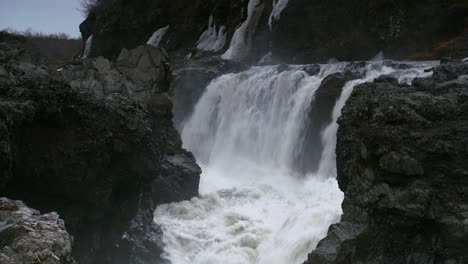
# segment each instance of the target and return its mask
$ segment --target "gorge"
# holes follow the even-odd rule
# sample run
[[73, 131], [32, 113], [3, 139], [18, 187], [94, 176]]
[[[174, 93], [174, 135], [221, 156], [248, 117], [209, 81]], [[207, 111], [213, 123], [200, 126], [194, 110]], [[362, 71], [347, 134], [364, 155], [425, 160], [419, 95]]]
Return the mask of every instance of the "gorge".
[[169, 264], [349, 264], [354, 263], [463, 264], [468, 262], [468, 114], [468, 5], [463, 1], [422, 0], [408, 1], [199, 0], [189, 3], [179, 0], [103, 0], [90, 2], [87, 18], [80, 26], [83, 42], [80, 59], [53, 68], [32, 59], [22, 37], [0, 32], [0, 194], [0, 212], [0, 263]]

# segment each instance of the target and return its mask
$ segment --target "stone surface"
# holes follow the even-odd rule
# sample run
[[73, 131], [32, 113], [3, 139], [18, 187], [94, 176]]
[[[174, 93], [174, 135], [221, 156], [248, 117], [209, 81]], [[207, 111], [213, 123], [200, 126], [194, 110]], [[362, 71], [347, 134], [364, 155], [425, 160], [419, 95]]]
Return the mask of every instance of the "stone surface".
[[[399, 0], [353, 0], [349, 1], [331, 0], [289, 0], [286, 8], [282, 12], [278, 21], [274, 19], [271, 32], [268, 23], [272, 8], [273, 0], [260, 1], [265, 7], [257, 27], [252, 29], [253, 45], [248, 61], [255, 62], [271, 51], [274, 61], [293, 63], [308, 63], [325, 62], [332, 58], [344, 61], [369, 60], [382, 51], [386, 58], [399, 60], [406, 59], [416, 59], [420, 60], [439, 59], [444, 56], [463, 58], [468, 56], [468, 22], [466, 18], [468, 14], [468, 7], [465, 0], [417, 0], [413, 1]], [[92, 57], [103, 56], [116, 59], [122, 48], [132, 49], [146, 42], [156, 30], [166, 26], [170, 26], [161, 43], [173, 57], [182, 58], [189, 54], [195, 57], [207, 54], [196, 49], [196, 42], [208, 26], [209, 17], [212, 16], [217, 29], [221, 26], [226, 26], [227, 42], [219, 54], [226, 50], [235, 31], [247, 17], [248, 1], [228, 0], [196, 0], [187, 5], [185, 0], [166, 1], [162, 0], [138, 0], [130, 2], [121, 0], [101, 0], [101, 6], [94, 9], [80, 27], [84, 39], [93, 34]]]
[[37, 210], [32, 209], [26, 206], [23, 202], [19, 201], [10, 200], [6, 198], [0, 198], [0, 263], [11, 264], [35, 264], [39, 263], [48, 264], [76, 264], [72, 257], [72, 251], [73, 239], [71, 235], [67, 233], [64, 222], [57, 213], [40, 214]]
[[443, 60], [441, 65], [434, 68], [432, 77], [413, 80], [412, 85], [400, 85], [386, 77], [356, 87], [343, 110], [337, 137], [337, 169], [339, 186], [346, 195], [342, 206], [344, 213], [340, 223], [330, 227], [327, 237], [320, 242], [316, 250], [309, 255], [307, 263], [313, 264], [334, 263], [411, 263], [415, 264], [440, 263], [468, 263], [467, 247], [468, 237], [468, 82], [458, 77], [468, 74], [468, 63], [454, 60]]
[[330, 0], [289, 0], [287, 8], [282, 12], [280, 22], [275, 24], [272, 37], [272, 50], [275, 57], [284, 61], [299, 63], [316, 62], [325, 62], [331, 58], [347, 61], [360, 60], [370, 60], [381, 51], [386, 58], [395, 60], [412, 59], [439, 59], [445, 56], [464, 58], [468, 53], [468, 22], [466, 18], [468, 14], [467, 2], [463, 0], [418, 0], [414, 1], [398, 0], [354, 0], [350, 1]]
[[[182, 58], [191, 53], [195, 54], [200, 52], [194, 49], [200, 36], [208, 27], [209, 19], [211, 15], [216, 26], [225, 26], [228, 38], [222, 51], [226, 50], [236, 29], [246, 19], [248, 1], [228, 0], [196, 0], [189, 4], [184, 0], [165, 1], [161, 0], [138, 0], [130, 2], [121, 0], [112, 1], [104, 0], [98, 7], [94, 8], [87, 18], [80, 26], [83, 39], [93, 35], [92, 57], [104, 56], [108, 58], [116, 58], [123, 48], [132, 49], [147, 42], [153, 33], [157, 30], [168, 25], [169, 29], [164, 36], [161, 43], [173, 57]], [[267, 29], [267, 23], [271, 7], [271, 2], [267, 0], [264, 14], [262, 18], [263, 23], [255, 40], [260, 40]], [[263, 56], [268, 46], [268, 41], [256, 41], [260, 44], [254, 46], [254, 52], [260, 48]]]
[[129, 51], [124, 48], [115, 62], [110, 61], [102, 57], [94, 59], [86, 59], [74, 65], [66, 65], [59, 73], [65, 81], [69, 83], [72, 88], [79, 91], [89, 91], [99, 96], [104, 97], [113, 94], [119, 94], [135, 101], [143, 102], [149, 99], [152, 95], [167, 92], [171, 81], [172, 73], [168, 60], [168, 57], [164, 50], [148, 45], [144, 45]]
[[[161, 251], [161, 229], [153, 224], [153, 210], [159, 203], [180, 201], [197, 195], [200, 170], [192, 154], [182, 149], [182, 142], [172, 123], [168, 103], [148, 104], [118, 91], [100, 93], [95, 90], [69, 85], [62, 73], [21, 61], [21, 57], [9, 56], [0, 58], [0, 67], [4, 72], [0, 78], [0, 193], [11, 198], [21, 200], [42, 211], [56, 211], [63, 217], [68, 231], [76, 238], [72, 254], [79, 263], [120, 263], [131, 264], [162, 263], [159, 255]], [[110, 83], [123, 78], [117, 67], [128, 67], [128, 74], [140, 74], [140, 70], [153, 69], [155, 64], [143, 58], [156, 57], [143, 47], [141, 52], [133, 51], [143, 57], [128, 56], [124, 60], [136, 62], [112, 62], [102, 59], [88, 60], [77, 66], [65, 67], [62, 71], [75, 76], [73, 80], [84, 82], [80, 76], [94, 80], [110, 90], [114, 86]], [[0, 36], [0, 44], [7, 48], [6, 52], [12, 54], [21, 49], [21, 41], [14, 42]], [[168, 99], [159, 89], [150, 94]], [[147, 80], [139, 77], [134, 80]], [[78, 67], [73, 73], [72, 67]]]

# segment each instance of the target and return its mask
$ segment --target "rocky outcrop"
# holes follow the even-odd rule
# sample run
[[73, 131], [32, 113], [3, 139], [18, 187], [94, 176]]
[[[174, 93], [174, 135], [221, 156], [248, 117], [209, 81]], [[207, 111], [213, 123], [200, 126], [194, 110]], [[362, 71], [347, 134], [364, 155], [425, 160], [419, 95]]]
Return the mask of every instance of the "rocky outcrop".
[[156, 48], [150, 45], [144, 45], [131, 50], [123, 49], [115, 62], [109, 60], [102, 57], [94, 59], [85, 59], [73, 65], [68, 65], [58, 71], [64, 80], [74, 89], [78, 91], [88, 91], [102, 97], [117, 93], [134, 101], [146, 103], [154, 95], [166, 93], [168, 92], [172, 76], [171, 69], [169, 65], [168, 56], [163, 49]]
[[12, 263], [33, 264], [37, 263], [52, 264], [75, 264], [72, 255], [72, 249], [73, 239], [71, 235], [67, 233], [64, 223], [57, 213], [50, 213], [41, 215], [38, 211], [27, 207], [23, 202], [19, 201], [10, 200], [6, 198], [0, 198], [0, 263]]
[[[180, 137], [171, 122], [170, 103], [164, 93], [159, 79], [144, 70], [165, 63], [163, 53], [145, 47], [123, 53], [142, 55], [135, 58], [130, 55], [120, 62], [110, 62], [100, 59], [52, 71], [21, 60], [21, 56], [15, 56], [23, 52], [21, 39], [13, 43], [7, 38], [0, 38], [0, 46], [9, 48], [4, 53], [9, 55], [0, 58], [0, 194], [20, 200], [43, 212], [57, 211], [63, 218], [68, 231], [74, 236], [73, 256], [80, 263], [160, 263], [161, 241], [161, 229], [153, 223], [153, 210], [159, 203], [180, 201], [197, 195], [200, 170], [191, 154], [182, 149]], [[144, 101], [145, 96], [122, 93], [122, 90], [109, 90], [113, 85], [106, 82], [117, 81], [124, 83], [123, 75], [136, 90], [141, 85], [143, 90], [152, 88], [152, 94]], [[97, 85], [81, 87], [74, 83], [86, 83], [90, 80]], [[156, 52], [161, 60], [147, 64]], [[155, 72], [164, 75], [165, 71]]]
[[277, 58], [291, 62], [301, 63], [313, 61], [326, 61], [331, 58], [347, 61], [372, 59], [378, 52], [382, 51], [385, 57], [398, 60], [405, 59], [439, 59], [443, 56], [449, 56], [462, 58], [468, 55], [468, 36], [467, 25], [468, 7], [466, 1], [452, 0], [422, 0], [412, 1], [398, 0], [394, 1], [384, 0], [363, 0], [343, 1], [335, 0], [329, 1], [289, 0], [288, 7], [282, 12], [280, 21], [275, 26], [272, 38], [272, 51]]
[[330, 227], [327, 237], [320, 242], [316, 250], [309, 255], [307, 263], [313, 264], [332, 263], [446, 263], [462, 264], [468, 262], [467, 246], [468, 238], [468, 62], [446, 60], [434, 69], [432, 77], [413, 80], [413, 85], [400, 85], [395, 79], [384, 77], [356, 87], [343, 110], [337, 137], [337, 164], [338, 182], [345, 195], [342, 207], [344, 212], [340, 223]]
[[[246, 18], [248, 1], [226, 0], [219, 1], [211, 0], [198, 0], [188, 4], [183, 0], [166, 1], [162, 0], [139, 0], [130, 2], [121, 0], [112, 1], [104, 0], [92, 9], [88, 17], [79, 27], [85, 40], [93, 34], [93, 44], [91, 57], [104, 56], [108, 58], [116, 58], [123, 48], [132, 49], [147, 42], [154, 32], [159, 29], [168, 26], [168, 31], [164, 34], [161, 44], [174, 57], [182, 58], [192, 51], [203, 32], [207, 30], [210, 17], [211, 15], [217, 31], [223, 26], [228, 37], [222, 50], [226, 50], [235, 30]], [[269, 11], [265, 11], [262, 26], [262, 33], [266, 29]], [[271, 5], [269, 1], [266, 10], [271, 10]], [[267, 47], [268, 42], [264, 42], [263, 46]]]
[[[266, 0], [257, 2], [264, 7], [258, 25], [248, 29], [250, 35], [254, 35], [252, 49], [247, 60], [254, 61], [271, 51], [275, 60], [282, 62], [302, 63], [325, 62], [331, 58], [346, 61], [369, 60], [382, 51], [386, 58], [419, 60], [438, 59], [444, 56], [462, 58], [468, 55], [468, 37], [467, 24], [468, 8], [466, 2], [458, 0], [428, 0], [406, 1], [375, 0], [329, 1], [289, 0], [285, 9], [271, 21], [271, 30], [269, 24], [274, 1]], [[227, 50], [234, 33], [248, 17], [248, 1], [226, 0], [219, 1], [209, 0], [199, 0], [189, 4], [182, 0], [169, 1], [159, 0], [155, 1], [141, 0], [134, 1], [110, 0], [101, 0], [80, 27], [84, 40], [93, 35], [92, 57], [103, 56], [116, 59], [122, 48], [132, 49], [145, 43], [156, 30], [169, 26], [169, 30], [164, 35], [160, 44], [166, 48], [172, 57], [182, 58], [187, 55], [206, 54], [196, 47], [200, 37], [208, 28], [208, 22], [212, 16], [211, 26], [217, 33], [224, 26], [227, 38], [221, 50], [213, 53], [220, 54]]]

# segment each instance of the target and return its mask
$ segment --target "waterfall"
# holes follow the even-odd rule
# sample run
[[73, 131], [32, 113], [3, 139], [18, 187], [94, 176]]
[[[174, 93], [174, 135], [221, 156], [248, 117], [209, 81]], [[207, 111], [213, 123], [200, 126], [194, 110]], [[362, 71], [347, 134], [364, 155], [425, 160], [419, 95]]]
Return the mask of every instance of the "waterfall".
[[230, 47], [222, 56], [223, 59], [232, 60], [241, 60], [245, 58], [249, 53], [251, 48], [253, 38], [258, 24], [263, 12], [264, 6], [263, 0], [249, 0], [248, 7], [248, 14], [246, 19], [241, 25], [235, 32], [230, 43]]
[[283, 10], [287, 7], [289, 0], [273, 0], [273, 9], [269, 18], [268, 24], [269, 26], [270, 31], [273, 31], [273, 21], [281, 19], [280, 18], [281, 14]]
[[92, 35], [86, 40], [85, 44], [85, 48], [83, 52], [83, 54], [81, 58], [84, 59], [88, 58], [90, 56], [93, 40], [93, 35]]
[[164, 36], [169, 28], [169, 25], [166, 26], [161, 28], [155, 31], [147, 42], [148, 45], [152, 45], [156, 47], [159, 47], [161, 41]]
[[335, 151], [337, 123], [341, 110], [356, 84], [370, 81], [383, 74], [390, 74], [407, 83], [416, 77], [430, 74], [424, 72], [428, 65], [415, 65], [409, 69], [399, 70], [386, 65], [382, 62], [370, 62], [359, 72], [364, 72], [361, 78], [347, 82], [334, 106], [331, 114], [332, 120], [318, 135], [324, 146], [320, 165], [315, 173], [301, 174], [296, 170], [294, 157], [301, 155], [305, 129], [320, 129], [308, 123], [307, 113], [313, 110], [315, 95], [325, 77], [348, 69], [349, 63], [339, 63], [323, 65], [318, 73], [311, 75], [305, 66], [273, 66], [253, 67], [241, 73], [223, 75], [210, 83], [195, 108], [193, 115], [183, 128], [182, 136], [184, 147], [193, 152], [203, 170], [200, 185], [200, 197], [187, 201], [159, 206], [155, 212], [155, 221], [163, 228], [164, 257], [176, 264], [245, 264], [267, 264], [302, 263], [325, 235], [330, 225], [340, 220], [342, 195], [336, 181]]
[[207, 30], [203, 32], [196, 44], [197, 44], [197, 48], [201, 49], [201, 50], [217, 52], [224, 48], [226, 42], [227, 34], [225, 26], [221, 26], [217, 32], [216, 28], [217, 28], [214, 22], [213, 16], [211, 14], [209, 21]]

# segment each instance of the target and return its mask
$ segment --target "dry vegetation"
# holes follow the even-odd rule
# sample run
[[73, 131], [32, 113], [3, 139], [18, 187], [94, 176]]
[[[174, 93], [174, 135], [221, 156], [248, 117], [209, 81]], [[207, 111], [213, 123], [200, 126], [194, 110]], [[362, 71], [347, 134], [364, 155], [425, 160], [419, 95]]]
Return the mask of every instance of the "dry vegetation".
[[29, 30], [22, 32], [9, 29], [5, 29], [1, 31], [24, 36], [27, 38], [27, 48], [32, 51], [33, 60], [38, 63], [46, 63], [54, 65], [62, 64], [70, 61], [79, 54], [82, 46], [82, 39], [72, 38], [68, 35], [64, 33], [46, 34]]
[[81, 11], [86, 15], [87, 15], [91, 12], [100, 8], [104, 8], [107, 4], [112, 2], [112, 0], [81, 0]]

